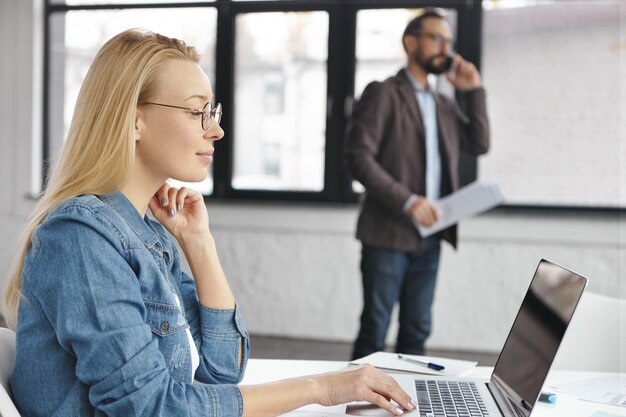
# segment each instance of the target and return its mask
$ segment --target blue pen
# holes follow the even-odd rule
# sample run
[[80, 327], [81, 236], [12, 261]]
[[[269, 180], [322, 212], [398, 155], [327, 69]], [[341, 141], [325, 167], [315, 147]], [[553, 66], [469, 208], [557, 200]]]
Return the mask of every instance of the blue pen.
[[430, 362], [423, 361], [416, 359], [407, 357], [403, 355], [399, 354], [396, 356], [401, 360], [407, 361], [407, 362], [419, 365], [424, 366], [437, 371], [441, 371], [445, 369], [445, 367], [441, 365]]
[[552, 393], [545, 392], [541, 392], [539, 396], [538, 402], [539, 401], [545, 403], [554, 404], [556, 401], [556, 394]]

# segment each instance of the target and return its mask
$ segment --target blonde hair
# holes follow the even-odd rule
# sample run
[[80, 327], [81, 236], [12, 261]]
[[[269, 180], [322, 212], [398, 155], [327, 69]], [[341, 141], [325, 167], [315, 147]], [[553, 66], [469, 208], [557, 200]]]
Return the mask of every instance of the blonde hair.
[[18, 252], [9, 272], [4, 295], [3, 314], [9, 328], [16, 329], [21, 290], [23, 265], [35, 230], [56, 206], [67, 199], [87, 193], [106, 194], [119, 190], [127, 180], [134, 160], [136, 108], [138, 104], [148, 101], [157, 91], [159, 70], [164, 62], [171, 59], [198, 62], [199, 58], [195, 48], [188, 46], [182, 41], [153, 33], [132, 29], [120, 33], [103, 45], [91, 65], [79, 93], [68, 135], [57, 164], [53, 170], [46, 188], [29, 219], [19, 242]]

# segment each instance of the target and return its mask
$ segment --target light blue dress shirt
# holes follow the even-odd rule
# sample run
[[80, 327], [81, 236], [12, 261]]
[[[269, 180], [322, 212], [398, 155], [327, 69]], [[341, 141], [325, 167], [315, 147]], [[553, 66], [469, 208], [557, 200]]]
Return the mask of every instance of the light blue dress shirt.
[[426, 198], [431, 201], [437, 201], [440, 197], [441, 173], [441, 164], [439, 146], [436, 109], [436, 105], [432, 91], [430, 87], [426, 90], [421, 87], [407, 70], [405, 70], [408, 77], [412, 84], [422, 117], [425, 135], [426, 163]]

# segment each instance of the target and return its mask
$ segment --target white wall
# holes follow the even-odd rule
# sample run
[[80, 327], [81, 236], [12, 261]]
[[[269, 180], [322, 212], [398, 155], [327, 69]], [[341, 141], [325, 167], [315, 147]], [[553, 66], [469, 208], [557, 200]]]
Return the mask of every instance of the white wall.
[[30, 197], [31, 181], [40, 181], [37, 173], [33, 174], [32, 158], [39, 158], [41, 140], [38, 112], [42, 98], [39, 93], [41, 82], [37, 69], [41, 67], [41, 58], [36, 50], [41, 50], [42, 34], [42, 25], [34, 25], [33, 21], [41, 21], [43, 5], [37, 2], [10, 0], [0, 0], [0, 188], [2, 197], [0, 207], [0, 277], [4, 278], [14, 251], [15, 243], [33, 202]]
[[[299, 205], [242, 202], [236, 203], [208, 202], [211, 226], [216, 237], [224, 268], [230, 279], [250, 331], [258, 334], [349, 341], [356, 335], [360, 304], [359, 243], [352, 238], [358, 208], [317, 204]], [[626, 235], [626, 223], [613, 214], [541, 214], [498, 213], [484, 215], [461, 224], [460, 250], [456, 253], [446, 245], [443, 254], [434, 314], [434, 332], [429, 344], [433, 347], [497, 352], [502, 344], [539, 259], [544, 257], [567, 266], [591, 278], [589, 290], [604, 294], [626, 296], [626, 250], [623, 243]], [[39, 108], [39, 75], [32, 69], [37, 67], [41, 30], [41, 9], [38, 1], [0, 0], [0, 54], [2, 58], [0, 80], [0, 182], [2, 193], [0, 208], [0, 274], [4, 277], [13, 255], [12, 249], [32, 202], [28, 197], [31, 179], [31, 156], [39, 140], [39, 125], [30, 121], [33, 110]]]
[[[360, 276], [358, 270], [360, 245], [352, 237], [356, 216], [356, 208], [299, 207], [253, 204], [240, 205], [209, 203], [212, 228], [217, 240], [223, 264], [244, 311], [248, 327], [257, 333], [349, 341], [355, 336], [361, 302]], [[460, 250], [455, 252], [445, 244], [434, 312], [434, 332], [429, 344], [434, 347], [486, 351], [499, 351], [538, 262], [543, 257], [566, 266], [591, 278], [589, 290], [604, 294], [626, 294], [623, 276], [626, 252], [620, 244], [620, 223], [618, 219], [600, 216], [528, 215], [487, 214], [461, 224]], [[622, 222], [622, 237], [626, 228]]]

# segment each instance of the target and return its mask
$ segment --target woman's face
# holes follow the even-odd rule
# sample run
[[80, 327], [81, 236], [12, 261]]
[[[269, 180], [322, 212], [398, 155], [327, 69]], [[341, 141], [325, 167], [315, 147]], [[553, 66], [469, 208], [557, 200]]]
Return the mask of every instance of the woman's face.
[[[152, 104], [138, 105], [136, 127], [137, 131], [136, 154], [136, 162], [147, 175], [161, 181], [170, 178], [187, 182], [196, 182], [204, 180], [208, 175], [207, 167], [212, 163], [214, 150], [213, 143], [223, 137], [224, 133], [215, 120], [211, 119], [207, 131], [202, 130], [202, 117], [187, 110]], [[156, 94], [150, 98], [150, 102], [173, 106], [202, 110], [208, 102], [213, 101], [213, 93], [207, 76], [198, 64], [188, 61], [170, 60], [163, 66], [158, 77], [158, 86]]]

